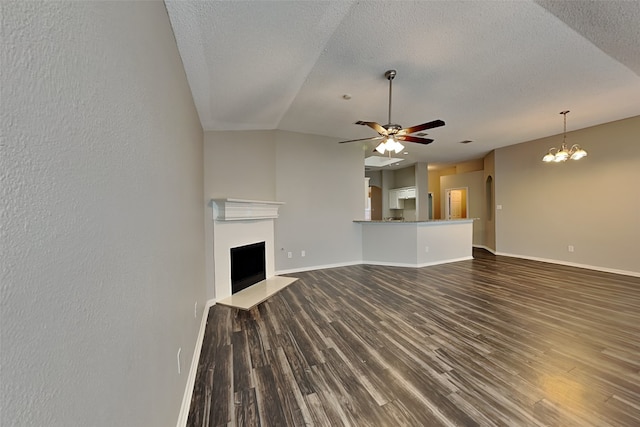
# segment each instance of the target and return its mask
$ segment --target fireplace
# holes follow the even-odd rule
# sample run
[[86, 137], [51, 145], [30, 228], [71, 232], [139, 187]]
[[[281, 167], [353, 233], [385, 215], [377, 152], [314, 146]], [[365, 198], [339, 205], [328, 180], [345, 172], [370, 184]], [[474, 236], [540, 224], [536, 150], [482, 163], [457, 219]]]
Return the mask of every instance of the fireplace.
[[269, 201], [257, 201], [226, 198], [228, 199], [212, 199], [211, 205], [213, 216], [212, 227], [208, 229], [213, 239], [207, 241], [207, 258], [213, 262], [207, 265], [207, 277], [212, 279], [215, 302], [244, 310], [249, 310], [297, 280], [296, 278], [275, 275], [275, 250], [274, 221], [278, 216], [278, 208], [284, 203]]
[[230, 248], [231, 276], [231, 293], [234, 294], [254, 284], [266, 279], [265, 250], [265, 241], [238, 247]]
[[[212, 238], [207, 241], [207, 258], [213, 262], [207, 266], [207, 274], [213, 289], [213, 298], [217, 301], [222, 301], [238, 291], [232, 285], [232, 268], [231, 256], [232, 250], [260, 243], [264, 245], [260, 256], [261, 264], [264, 275], [262, 279], [255, 281], [267, 280], [275, 276], [275, 256], [274, 221], [278, 216], [278, 208], [284, 203], [280, 202], [256, 201], [237, 199], [213, 199], [211, 204], [213, 217], [209, 231]], [[253, 270], [254, 266], [250, 266], [249, 270]], [[249, 259], [256, 259], [252, 255]]]

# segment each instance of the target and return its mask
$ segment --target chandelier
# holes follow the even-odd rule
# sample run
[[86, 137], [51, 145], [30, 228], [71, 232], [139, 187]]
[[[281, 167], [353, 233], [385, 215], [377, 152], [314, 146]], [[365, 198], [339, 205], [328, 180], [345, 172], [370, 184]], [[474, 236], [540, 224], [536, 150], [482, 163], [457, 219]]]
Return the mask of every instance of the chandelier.
[[570, 148], [567, 148], [566, 139], [566, 115], [571, 111], [567, 110], [560, 112], [564, 117], [564, 126], [563, 141], [560, 149], [553, 147], [549, 149], [547, 154], [541, 159], [545, 162], [564, 162], [569, 159], [574, 160], [578, 160], [588, 155], [586, 154], [588, 153], [577, 144], [572, 145]]

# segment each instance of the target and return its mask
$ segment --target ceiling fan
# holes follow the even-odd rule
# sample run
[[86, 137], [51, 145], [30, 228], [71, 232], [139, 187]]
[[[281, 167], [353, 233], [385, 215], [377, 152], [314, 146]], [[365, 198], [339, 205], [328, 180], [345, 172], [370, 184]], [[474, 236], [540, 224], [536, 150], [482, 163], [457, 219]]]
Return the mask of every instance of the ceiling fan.
[[441, 120], [437, 120], [406, 128], [402, 128], [400, 125], [391, 123], [392, 81], [396, 75], [396, 70], [387, 70], [384, 75], [389, 81], [389, 104], [388, 123], [385, 125], [381, 125], [375, 122], [358, 121], [354, 124], [369, 126], [377, 132], [380, 136], [344, 141], [339, 143], [350, 143], [348, 142], [383, 140], [376, 148], [379, 153], [384, 154], [387, 150], [390, 154], [394, 150], [397, 154], [405, 148], [399, 141], [403, 141], [424, 144], [433, 143], [433, 139], [412, 136], [413, 133], [442, 126], [446, 123]]

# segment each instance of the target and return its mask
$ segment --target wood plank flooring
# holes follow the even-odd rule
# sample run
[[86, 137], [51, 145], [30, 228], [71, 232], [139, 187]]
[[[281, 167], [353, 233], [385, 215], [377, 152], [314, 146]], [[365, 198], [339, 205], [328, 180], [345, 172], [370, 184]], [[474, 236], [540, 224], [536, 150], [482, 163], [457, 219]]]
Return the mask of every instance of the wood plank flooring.
[[640, 278], [617, 275], [498, 256], [476, 249], [473, 260], [418, 269], [362, 265], [297, 273], [298, 281], [249, 312], [216, 305], [210, 311], [187, 425], [191, 426], [632, 426], [640, 426]]

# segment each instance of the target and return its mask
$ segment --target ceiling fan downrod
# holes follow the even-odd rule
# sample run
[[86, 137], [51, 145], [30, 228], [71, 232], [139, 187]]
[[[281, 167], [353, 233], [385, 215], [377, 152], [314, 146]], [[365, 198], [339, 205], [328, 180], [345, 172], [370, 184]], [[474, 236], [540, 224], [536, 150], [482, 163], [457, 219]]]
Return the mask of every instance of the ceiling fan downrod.
[[391, 117], [392, 95], [392, 81], [396, 75], [396, 70], [387, 70], [384, 75], [389, 81], [389, 98], [388, 119], [388, 123], [390, 126], [391, 122]]

